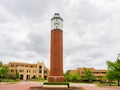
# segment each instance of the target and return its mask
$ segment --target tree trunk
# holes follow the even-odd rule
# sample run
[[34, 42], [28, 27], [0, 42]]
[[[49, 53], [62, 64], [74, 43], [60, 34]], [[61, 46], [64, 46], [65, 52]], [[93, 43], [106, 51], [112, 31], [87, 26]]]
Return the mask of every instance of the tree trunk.
[[2, 78], [0, 74], [0, 84], [2, 82]]
[[111, 88], [111, 84], [112, 84], [110, 80], [109, 85]]

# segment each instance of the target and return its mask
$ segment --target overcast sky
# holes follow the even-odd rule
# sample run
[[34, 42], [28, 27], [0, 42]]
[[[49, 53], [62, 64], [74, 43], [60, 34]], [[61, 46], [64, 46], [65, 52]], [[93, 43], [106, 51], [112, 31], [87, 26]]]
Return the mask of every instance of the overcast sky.
[[37, 61], [44, 62], [47, 67], [51, 66], [50, 65], [50, 44], [51, 22], [50, 20], [56, 12], [60, 14], [64, 21], [63, 25], [64, 25], [63, 29], [64, 37], [63, 35], [64, 45], [64, 70], [73, 69], [75, 69], [79, 67], [93, 67], [97, 69], [104, 69], [108, 66], [106, 66], [106, 61], [108, 60], [115, 61], [118, 53], [120, 53], [120, 0], [0, 0], [0, 59], [3, 63], [7, 63], [11, 61], [25, 62], [30, 63], [37, 63]]

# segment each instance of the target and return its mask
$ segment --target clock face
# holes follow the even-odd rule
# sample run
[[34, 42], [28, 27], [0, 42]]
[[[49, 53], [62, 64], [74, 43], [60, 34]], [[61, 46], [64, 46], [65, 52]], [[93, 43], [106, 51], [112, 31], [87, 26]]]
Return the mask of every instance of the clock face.
[[53, 21], [52, 19], [51, 28], [54, 29], [61, 29], [62, 31], [62, 21], [59, 19], [54, 19]]

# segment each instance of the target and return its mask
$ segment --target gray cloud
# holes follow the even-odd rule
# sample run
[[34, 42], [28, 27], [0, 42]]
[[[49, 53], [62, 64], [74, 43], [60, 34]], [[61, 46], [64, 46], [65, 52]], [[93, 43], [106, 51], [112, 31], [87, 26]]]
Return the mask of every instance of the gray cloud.
[[110, 15], [109, 14], [109, 13], [102, 11], [104, 12], [99, 11], [96, 7], [97, 6], [95, 6], [90, 3], [91, 2], [87, 0], [83, 0], [79, 3], [81, 4], [77, 7], [75, 8], [79, 8], [75, 10], [78, 10], [74, 12], [76, 12], [77, 19], [78, 18], [87, 23], [91, 23], [102, 22], [104, 20], [105, 22], [105, 19], [108, 19]]
[[119, 49], [120, 45], [120, 41], [119, 36], [120, 30], [119, 22], [120, 24], [120, 8], [119, 10], [120, 6], [119, 7], [120, 1], [118, 0], [99, 0], [101, 1], [95, 0], [57, 0], [59, 1], [53, 0], [50, 1], [46, 0], [34, 0], [36, 1], [30, 0], [9, 0], [11, 1], [5, 0], [1, 0], [0, 3], [0, 49], [1, 47], [0, 54], [0, 58], [4, 63], [8, 63], [10, 61], [21, 61], [27, 62], [34, 63], [38, 61], [44, 61], [47, 66], [49, 67], [50, 52], [50, 20], [53, 15], [55, 12], [59, 12], [64, 21], [64, 27], [63, 31], [64, 35], [64, 70], [70, 69], [74, 69], [80, 67], [85, 67], [106, 68], [106, 60], [110, 60], [114, 61], [116, 59], [117, 55], [120, 51]]
[[46, 0], [42, 1], [44, 0], [35, 0], [37, 1], [29, 0], [30, 1], [26, 0], [18, 0], [20, 1], [14, 0], [9, 1], [5, 0], [2, 0], [1, 3], [11, 12], [18, 17], [18, 16], [21, 17], [23, 16], [35, 19], [39, 19], [40, 20], [44, 15], [47, 10], [48, 10], [50, 9], [46, 7], [50, 7], [50, 2], [49, 2]]
[[[29, 33], [27, 41], [23, 42], [24, 47], [25, 45], [26, 50], [32, 51], [40, 54], [44, 54], [48, 53], [49, 49], [49, 40], [46, 38], [47, 34], [48, 33], [43, 34], [40, 30], [39, 32], [31, 32]], [[46, 35], [45, 36], [45, 34], [46, 34]]]

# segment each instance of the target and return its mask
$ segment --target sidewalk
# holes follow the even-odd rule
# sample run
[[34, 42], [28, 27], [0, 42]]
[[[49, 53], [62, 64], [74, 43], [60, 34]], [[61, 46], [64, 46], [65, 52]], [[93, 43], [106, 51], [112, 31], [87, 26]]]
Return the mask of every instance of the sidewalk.
[[94, 84], [87, 84], [75, 83], [71, 83], [70, 87], [71, 86], [80, 87], [84, 89], [85, 90], [120, 90], [120, 87], [99, 87]]
[[[17, 82], [13, 84], [5, 83], [4, 82], [0, 83], [0, 90], [27, 90], [31, 87], [36, 87], [40, 86], [38, 87], [43, 86], [43, 82], [39, 82], [29, 81], [20, 81], [22, 82]], [[70, 83], [71, 88], [72, 87], [81, 88], [85, 90], [120, 90], [120, 87], [99, 87], [94, 84], [88, 84], [74, 83]]]
[[4, 83], [0, 83], [0, 90], [28, 90], [30, 88], [28, 87], [37, 86], [42, 86], [42, 83], [40, 82], [26, 81], [28, 82], [24, 81], [20, 81], [22, 82], [13, 83], [15, 84]]
[[0, 85], [8, 84], [10, 83], [5, 82], [1, 82]]

